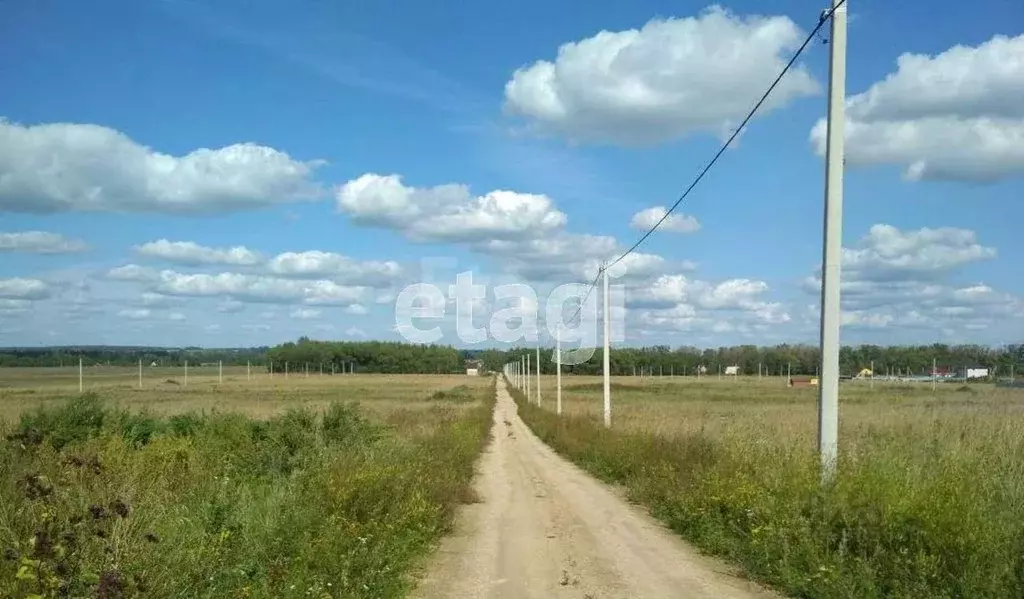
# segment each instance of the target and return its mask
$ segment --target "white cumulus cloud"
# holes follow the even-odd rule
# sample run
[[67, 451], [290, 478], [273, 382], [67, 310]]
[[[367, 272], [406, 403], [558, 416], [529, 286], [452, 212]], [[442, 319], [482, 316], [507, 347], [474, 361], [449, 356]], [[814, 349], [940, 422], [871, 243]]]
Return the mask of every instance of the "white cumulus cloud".
[[0, 233], [0, 252], [9, 251], [44, 254], [77, 253], [89, 248], [83, 240], [65, 238], [62, 234], [40, 231], [25, 231], [21, 232]]
[[[1010, 294], [998, 291], [982, 283], [963, 286], [951, 281], [952, 274], [971, 264], [995, 258], [997, 249], [980, 244], [974, 231], [956, 228], [904, 230], [885, 224], [876, 224], [851, 248], [843, 248], [841, 288], [843, 326], [858, 329], [922, 329], [957, 334], [991, 327], [997, 322], [1024, 316], [1024, 301]], [[805, 278], [804, 289], [810, 293], [819, 294], [821, 284], [820, 275]], [[811, 321], [818, 318], [818, 306], [812, 306]]]
[[997, 253], [995, 248], [984, 246], [978, 242], [974, 231], [956, 228], [923, 228], [918, 230], [904, 231], [888, 224], [875, 224], [854, 248], [843, 248], [842, 266], [847, 275], [855, 279], [864, 280], [916, 277], [929, 277], [969, 263], [995, 258]]
[[[658, 226], [658, 230], [679, 233], [694, 233], [700, 229], [700, 222], [693, 216], [681, 214], [671, 214]], [[634, 229], [644, 231], [650, 230], [664, 218], [668, 209], [662, 206], [658, 206], [643, 210], [633, 215], [629, 225]]]
[[561, 228], [566, 223], [566, 215], [555, 208], [553, 203], [547, 196], [498, 190], [474, 197], [466, 186], [455, 184], [442, 185], [430, 188], [407, 187], [398, 175], [380, 175], [370, 173], [345, 183], [336, 190], [337, 207], [358, 223], [395, 229], [417, 241], [476, 241], [484, 239], [514, 239], [540, 236], [547, 232]]
[[387, 286], [403, 273], [399, 264], [393, 261], [359, 261], [349, 257], [334, 253], [321, 251], [307, 251], [305, 252], [288, 252], [277, 255], [267, 263], [267, 269], [273, 274], [284, 277], [307, 278], [326, 278], [342, 283], [375, 286]]
[[262, 257], [259, 253], [242, 246], [238, 246], [227, 248], [213, 248], [200, 245], [190, 241], [177, 241], [173, 242], [166, 239], [160, 239], [136, 247], [134, 251], [143, 256], [180, 264], [193, 266], [202, 265], [219, 265], [250, 266], [258, 264], [262, 261]]
[[0, 279], [0, 298], [16, 300], [36, 300], [48, 298], [52, 295], [53, 290], [48, 284], [43, 281], [35, 279], [19, 278], [9, 278], [5, 279]]
[[[781, 70], [805, 34], [786, 16], [740, 16], [714, 5], [695, 17], [652, 20], [641, 28], [615, 32], [602, 31], [589, 38], [561, 45], [554, 61], [542, 60], [517, 70], [504, 89], [506, 110], [525, 117], [540, 130], [559, 132], [573, 139], [627, 143], [646, 143], [678, 138], [701, 130], [720, 135], [737, 125]], [[784, 105], [796, 98], [818, 93], [820, 88], [804, 67], [798, 65], [788, 73], [765, 104], [761, 115]]]
[[[902, 167], [907, 179], [991, 181], [1024, 174], [1024, 59], [1024, 38], [1024, 34], [1014, 37], [999, 35], [975, 47], [957, 45], [937, 55], [903, 54], [898, 58], [896, 71], [863, 92], [847, 99], [846, 158], [850, 165], [893, 164]], [[811, 131], [811, 141], [818, 153], [823, 155], [827, 130], [826, 120], [820, 119]]]
[[198, 297], [221, 297], [250, 302], [285, 303], [303, 303], [317, 305], [334, 305], [347, 306], [358, 302], [366, 291], [365, 287], [339, 285], [332, 281], [323, 280], [305, 281], [236, 273], [209, 274], [205, 273], [182, 273], [166, 270], [159, 273], [159, 277], [154, 286], [155, 291], [167, 295]]
[[107, 272], [106, 277], [112, 280], [134, 282], [141, 282], [154, 281], [159, 278], [159, 272], [152, 268], [134, 264], [128, 264], [123, 266], [114, 268]]
[[282, 151], [250, 143], [240, 143], [216, 149], [197, 149], [184, 156], [163, 154], [136, 142], [116, 130], [93, 124], [54, 123], [27, 126], [0, 119], [0, 211], [47, 213], [67, 211], [153, 212], [187, 214], [226, 212], [315, 197], [320, 191], [310, 179], [319, 162], [299, 162]]

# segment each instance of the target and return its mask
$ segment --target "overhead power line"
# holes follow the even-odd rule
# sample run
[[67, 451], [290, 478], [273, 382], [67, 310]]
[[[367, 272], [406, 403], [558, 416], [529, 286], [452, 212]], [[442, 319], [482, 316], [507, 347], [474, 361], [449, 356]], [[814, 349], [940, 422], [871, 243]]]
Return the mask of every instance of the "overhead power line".
[[627, 250], [617, 258], [607, 264], [605, 268], [609, 268], [618, 263], [635, 250], [656, 230], [664, 223], [675, 209], [680, 205], [714, 165], [757, 112], [811, 42], [816, 36], [825, 23], [829, 21], [836, 10], [844, 4], [847, 0], [842, 0], [822, 13], [817, 24], [803, 42], [779, 74], [739, 125], [688, 187], [662, 217]]
[[820, 30], [832, 17], [836, 10], [845, 4], [847, 0], [841, 0], [832, 7], [822, 12], [818, 22], [785, 66], [735, 130], [680, 196], [659, 220], [648, 230], [628, 249], [615, 259], [604, 264], [591, 284], [578, 309], [569, 322], [573, 321], [580, 312], [591, 292], [596, 285], [603, 271], [619, 263], [646, 241], [669, 217], [676, 208], [682, 203], [716, 163], [757, 112], [805, 50], [816, 37]]

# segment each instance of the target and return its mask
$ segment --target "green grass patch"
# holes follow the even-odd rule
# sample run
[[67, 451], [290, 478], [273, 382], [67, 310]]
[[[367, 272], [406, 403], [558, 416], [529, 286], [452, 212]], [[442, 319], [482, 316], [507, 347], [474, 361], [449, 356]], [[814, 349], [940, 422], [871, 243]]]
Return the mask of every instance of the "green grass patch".
[[460, 385], [451, 389], [445, 390], [438, 390], [431, 394], [427, 399], [429, 401], [443, 401], [461, 403], [476, 401], [476, 392], [472, 389], [464, 385]]
[[474, 461], [485, 443], [491, 420], [493, 387], [458, 392], [459, 399], [421, 411], [414, 433], [371, 416], [356, 404], [335, 403], [322, 412], [294, 410], [261, 421], [232, 413], [186, 413], [163, 418], [111, 408], [92, 394], [75, 398], [54, 409], [25, 414], [16, 425], [5, 424], [0, 447], [0, 596], [17, 598], [52, 597], [263, 597], [370, 598], [403, 596], [409, 587], [409, 570], [450, 526], [456, 505], [473, 499], [470, 487]]
[[[1024, 596], [1024, 444], [1018, 427], [1001, 427], [986, 416], [964, 416], [960, 421], [928, 420], [927, 404], [921, 417], [906, 422], [858, 431], [854, 444], [844, 445], [837, 483], [825, 489], [819, 483], [817, 458], [810, 444], [797, 444], [748, 427], [737, 433], [706, 434], [702, 429], [664, 436], [637, 429], [605, 429], [596, 417], [585, 415], [560, 416], [525, 402], [521, 392], [510, 389], [528, 426], [546, 443], [602, 480], [624, 486], [631, 499], [649, 508], [653, 515], [705, 551], [741, 564], [752, 576], [792, 596], [812, 598], [1011, 598]], [[661, 421], [672, 416], [669, 412], [658, 413]]]

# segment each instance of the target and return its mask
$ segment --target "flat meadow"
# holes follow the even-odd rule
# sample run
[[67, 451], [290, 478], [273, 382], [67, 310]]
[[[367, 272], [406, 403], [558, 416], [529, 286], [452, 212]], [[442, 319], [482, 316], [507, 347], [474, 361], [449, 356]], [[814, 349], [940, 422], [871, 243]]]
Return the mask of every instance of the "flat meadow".
[[474, 463], [487, 438], [493, 395], [493, 378], [439, 375], [319, 375], [319, 371], [270, 377], [265, 371], [225, 368], [222, 379], [216, 367], [190, 368], [187, 386], [181, 369], [144, 368], [141, 389], [136, 368], [95, 367], [84, 371], [85, 394], [78, 391], [78, 368], [0, 368], [0, 597], [403, 597], [420, 560], [450, 527], [456, 505], [475, 500], [470, 485]]
[[542, 407], [528, 406], [517, 392], [521, 415], [542, 439], [600, 478], [622, 486], [628, 496], [700, 548], [739, 563], [753, 577], [795, 597], [1024, 597], [1024, 390], [999, 388], [989, 384], [931, 383], [894, 383], [845, 381], [841, 384], [840, 462], [834, 484], [821, 485], [816, 454], [817, 388], [788, 388], [781, 377], [756, 378], [614, 377], [612, 384], [612, 429], [602, 427], [603, 395], [601, 377], [563, 376], [563, 417], [556, 417], [554, 377], [542, 377]]

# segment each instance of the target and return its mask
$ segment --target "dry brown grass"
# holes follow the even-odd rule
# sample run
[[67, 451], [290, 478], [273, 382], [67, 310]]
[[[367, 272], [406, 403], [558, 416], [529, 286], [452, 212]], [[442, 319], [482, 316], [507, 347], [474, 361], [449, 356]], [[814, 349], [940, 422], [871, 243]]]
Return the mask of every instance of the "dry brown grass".
[[[95, 367], [84, 370], [84, 390], [94, 392], [110, 405], [135, 410], [146, 410], [157, 415], [209, 410], [239, 412], [255, 418], [265, 418], [292, 408], [308, 408], [319, 411], [334, 401], [358, 401], [365, 409], [384, 417], [397, 409], [414, 410], [429, 409], [433, 404], [424, 400], [434, 392], [462, 385], [477, 389], [490, 384], [490, 377], [469, 377], [462, 375], [389, 375], [365, 374], [322, 376], [317, 372], [270, 376], [266, 372], [253, 370], [248, 379], [245, 367], [224, 368], [223, 384], [219, 383], [217, 368], [189, 368], [188, 382], [185, 386], [183, 368], [144, 368], [142, 389], [138, 385], [137, 368]], [[78, 393], [78, 368], [0, 368], [0, 419], [14, 420], [23, 412], [54, 405]]]
[[[781, 377], [726, 379], [711, 377], [698, 381], [692, 377], [656, 378], [643, 381], [637, 377], [612, 377], [612, 425], [617, 429], [674, 437], [702, 431], [713, 436], [753, 436], [794, 443], [815, 443], [817, 422], [817, 388], [788, 388]], [[998, 431], [1015, 435], [1020, 432], [1019, 421], [1024, 412], [1024, 389], [997, 388], [989, 384], [939, 383], [933, 393], [931, 383], [902, 384], [875, 382], [873, 388], [867, 381], [846, 381], [840, 387], [841, 437], [845, 445], [855, 445], [862, 435], [956, 425], [986, 426], [992, 434]], [[601, 417], [603, 406], [602, 377], [563, 376], [563, 409], [566, 414]], [[543, 376], [541, 381], [543, 407], [554, 410], [555, 376]]]

